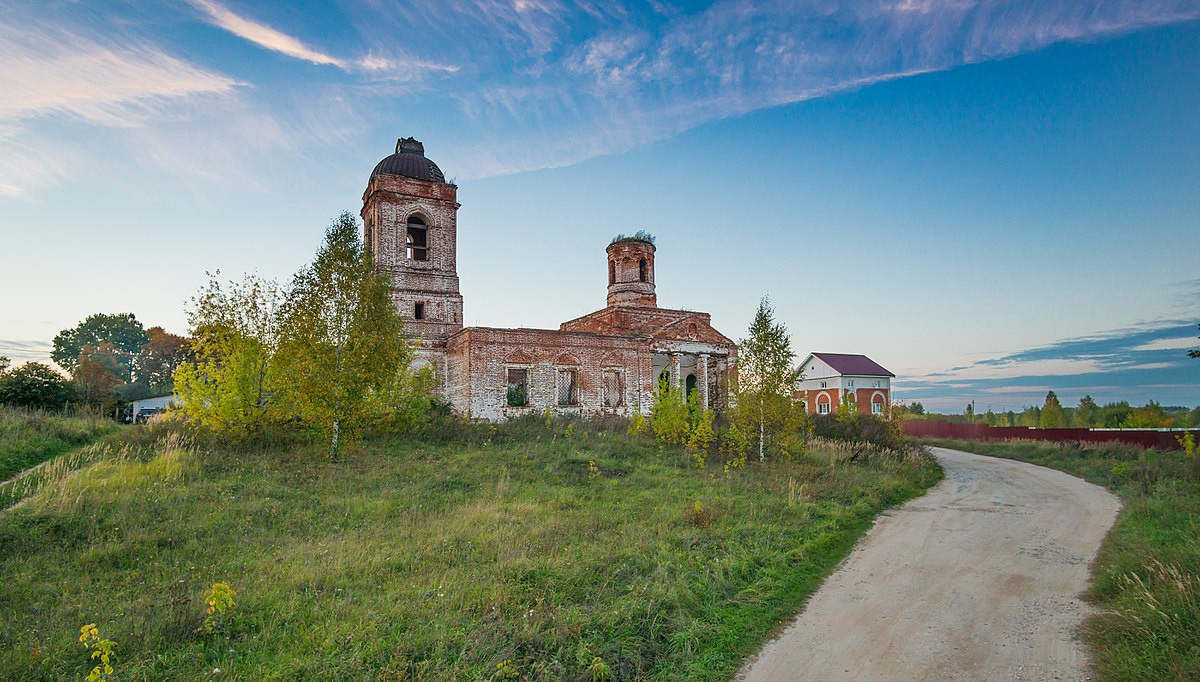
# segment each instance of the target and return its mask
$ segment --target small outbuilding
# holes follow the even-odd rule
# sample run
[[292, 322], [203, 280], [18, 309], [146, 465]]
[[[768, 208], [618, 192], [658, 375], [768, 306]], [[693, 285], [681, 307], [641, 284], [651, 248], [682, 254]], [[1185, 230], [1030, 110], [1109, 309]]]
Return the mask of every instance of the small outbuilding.
[[891, 401], [890, 381], [895, 375], [865, 355], [836, 353], [814, 353], [807, 356], [801, 366], [804, 379], [796, 385], [795, 397], [804, 401], [810, 414], [827, 414], [836, 413], [845, 396], [857, 406], [860, 413], [882, 415]]
[[172, 394], [150, 397], [133, 401], [127, 417], [127, 421], [140, 423], [152, 415], [161, 413], [166, 411], [168, 407], [178, 402], [177, 396]]

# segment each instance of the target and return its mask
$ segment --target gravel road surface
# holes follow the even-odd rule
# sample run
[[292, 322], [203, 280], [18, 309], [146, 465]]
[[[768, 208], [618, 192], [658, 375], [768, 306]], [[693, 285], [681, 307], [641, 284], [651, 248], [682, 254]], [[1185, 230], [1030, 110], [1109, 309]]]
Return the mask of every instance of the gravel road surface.
[[841, 680], [884, 680], [1077, 681], [1090, 679], [1086, 650], [1077, 631], [1089, 609], [1079, 598], [1088, 583], [1090, 565], [1119, 508], [1118, 499], [1106, 490], [1060, 472], [1027, 464], [933, 447], [934, 454], [946, 471], [946, 479], [922, 497], [884, 514], [847, 559], [809, 601], [803, 613], [738, 674], [742, 681]]

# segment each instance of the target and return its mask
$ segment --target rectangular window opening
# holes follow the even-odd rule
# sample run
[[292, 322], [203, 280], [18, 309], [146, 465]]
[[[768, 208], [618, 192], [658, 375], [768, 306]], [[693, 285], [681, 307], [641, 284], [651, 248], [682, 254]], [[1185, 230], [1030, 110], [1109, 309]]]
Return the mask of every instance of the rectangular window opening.
[[426, 228], [410, 224], [407, 229], [407, 255], [410, 260], [423, 261], [427, 260], [427, 251]]
[[423, 320], [425, 317], [425, 306], [423, 302], [419, 302], [415, 304], [414, 315], [414, 319], [419, 320]]
[[524, 407], [528, 405], [527, 384], [528, 370], [524, 369], [508, 369], [507, 374], [506, 403], [509, 407]]
[[557, 401], [559, 406], [568, 406], [578, 404], [578, 400], [576, 374], [576, 370], [560, 369], [557, 375]]

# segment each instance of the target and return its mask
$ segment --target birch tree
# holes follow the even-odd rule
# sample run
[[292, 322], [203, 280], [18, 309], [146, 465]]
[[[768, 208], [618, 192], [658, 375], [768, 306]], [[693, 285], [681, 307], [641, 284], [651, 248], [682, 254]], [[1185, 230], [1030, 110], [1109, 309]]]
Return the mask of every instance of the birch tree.
[[344, 439], [351, 438], [366, 424], [377, 418], [380, 395], [393, 396], [398, 379], [408, 372], [413, 347], [403, 334], [403, 322], [390, 297], [390, 282], [387, 276], [376, 272], [374, 258], [361, 241], [356, 219], [345, 211], [327, 229], [325, 240], [313, 262], [295, 275], [284, 309], [279, 370], [288, 408], [297, 418], [320, 427], [328, 434], [331, 456], [336, 456]]
[[765, 459], [767, 446], [772, 437], [778, 437], [781, 442], [792, 441], [792, 431], [802, 427], [805, 420], [800, 412], [801, 407], [794, 398], [794, 386], [802, 377], [800, 369], [795, 366], [795, 353], [791, 350], [790, 337], [784, 324], [774, 320], [774, 311], [767, 296], [762, 298], [750, 327], [748, 337], [738, 343], [737, 377], [733, 418], [743, 430], [758, 431], [757, 446], [760, 461]]

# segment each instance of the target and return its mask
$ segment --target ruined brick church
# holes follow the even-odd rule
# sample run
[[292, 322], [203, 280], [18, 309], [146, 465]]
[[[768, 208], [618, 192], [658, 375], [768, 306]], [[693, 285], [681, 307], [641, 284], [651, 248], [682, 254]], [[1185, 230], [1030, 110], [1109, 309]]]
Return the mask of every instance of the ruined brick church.
[[648, 413], [656, 381], [665, 373], [678, 388], [698, 392], [702, 404], [720, 411], [726, 403], [729, 377], [736, 358], [736, 344], [712, 327], [710, 314], [658, 307], [655, 289], [655, 244], [644, 235], [616, 239], [607, 246], [607, 307], [561, 324], [558, 329], [463, 327], [463, 303], [456, 266], [458, 189], [424, 153], [423, 145], [412, 137], [398, 140], [395, 151], [375, 166], [363, 196], [365, 243], [375, 252], [379, 268], [392, 278], [392, 297], [410, 332], [419, 338], [418, 363], [433, 365], [445, 398], [458, 413], [476, 419], [495, 421], [526, 413], [549, 410], [586, 415], [630, 415], [635, 408]]

